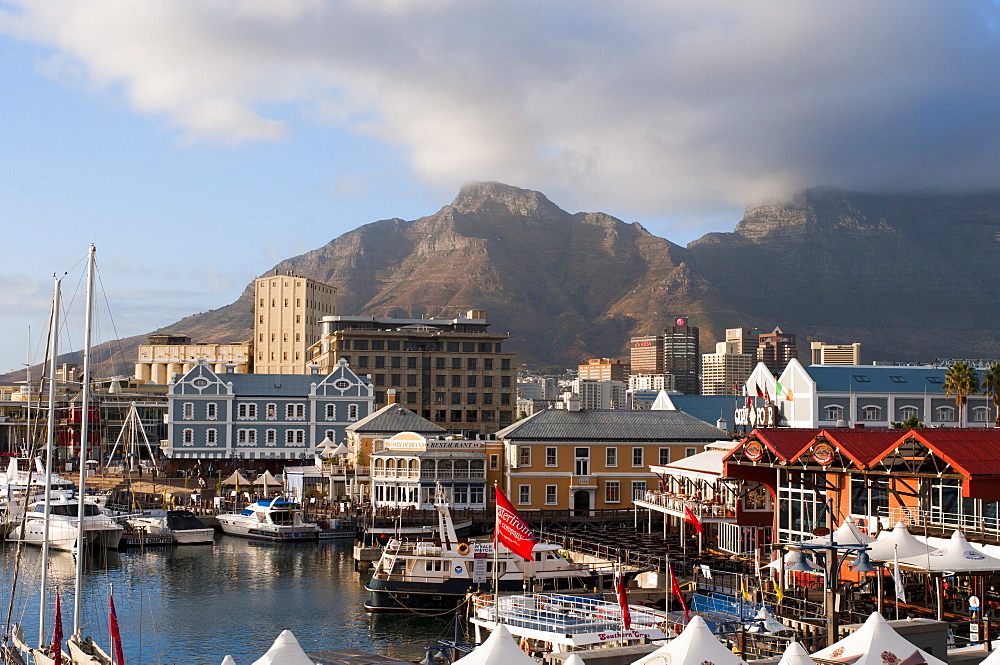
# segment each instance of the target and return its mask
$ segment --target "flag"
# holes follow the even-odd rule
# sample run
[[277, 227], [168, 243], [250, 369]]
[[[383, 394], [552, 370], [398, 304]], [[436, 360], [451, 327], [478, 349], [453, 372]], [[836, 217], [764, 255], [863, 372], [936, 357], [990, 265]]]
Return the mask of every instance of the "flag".
[[532, 550], [536, 541], [529, 525], [518, 513], [499, 489], [495, 487], [496, 499], [496, 514], [495, 539], [526, 560], [532, 560]]
[[615, 578], [615, 582], [618, 602], [622, 612], [622, 622], [625, 630], [629, 630], [631, 626], [631, 619], [627, 595], [625, 579], [621, 570], [617, 570]]
[[792, 401], [793, 397], [793, 391], [788, 387], [776, 381], [776, 399], [784, 397], [786, 401]]
[[678, 598], [684, 611], [686, 623], [690, 621], [690, 614], [685, 600], [682, 594], [671, 566], [668, 565], [669, 575], [670, 573], [671, 589], [672, 593]]
[[685, 506], [684, 511], [684, 521], [692, 525], [696, 533], [701, 534], [703, 531], [703, 526], [698, 518], [688, 506]]
[[747, 601], [751, 601], [751, 595], [749, 592], [748, 587], [744, 578], [740, 575], [740, 592], [743, 600]]
[[779, 604], [783, 602], [784, 594], [782, 587], [782, 580], [779, 579], [777, 583], [774, 585], [774, 589], [777, 600]]
[[52, 657], [54, 665], [62, 665], [62, 655], [61, 644], [63, 636], [63, 632], [61, 616], [60, 595], [56, 593], [55, 616], [52, 643]]
[[765, 394], [764, 393], [758, 384], [755, 384], [757, 398], [765, 398]]
[[112, 592], [109, 597], [109, 625], [115, 665], [124, 665], [124, 659], [119, 625]]
[[793, 399], [793, 392], [790, 388], [786, 388], [785, 393], [785, 397], [786, 401], [792, 401]]
[[746, 396], [745, 403], [747, 409], [748, 407], [748, 409], [753, 407], [753, 398], [749, 393], [748, 391], [744, 390]]
[[765, 386], [764, 390], [764, 394], [763, 396], [767, 405], [770, 405], [771, 401], [769, 393], [767, 387]]
[[898, 601], [906, 602], [905, 589], [899, 565], [898, 556], [898, 552], [894, 546], [894, 557], [893, 578], [895, 590], [895, 594]]

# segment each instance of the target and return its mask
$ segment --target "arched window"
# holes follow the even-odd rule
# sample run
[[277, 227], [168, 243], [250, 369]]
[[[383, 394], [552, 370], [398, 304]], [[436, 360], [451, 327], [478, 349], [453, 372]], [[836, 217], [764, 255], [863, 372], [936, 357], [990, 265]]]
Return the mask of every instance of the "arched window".
[[989, 417], [988, 407], [980, 406], [972, 408], [972, 421], [979, 422], [984, 422], [988, 421]]
[[182, 444], [190, 446], [194, 444], [194, 430], [189, 428], [183, 430], [182, 435]]
[[876, 421], [881, 419], [881, 407], [874, 405], [867, 405], [862, 407], [862, 419], [868, 421]]
[[447, 459], [439, 461], [438, 466], [438, 478], [448, 479], [452, 478], [452, 470], [453, 468], [452, 461]]
[[825, 408], [826, 420], [831, 421], [835, 421], [840, 420], [844, 418], [844, 410], [842, 406], [838, 405], [830, 405]]
[[940, 422], [954, 422], [956, 419], [956, 411], [954, 407], [950, 406], [941, 406], [936, 408], [936, 420]]
[[904, 421], [914, 417], [919, 417], [919, 410], [917, 407], [910, 405], [906, 405], [899, 408], [899, 414], [900, 418]]

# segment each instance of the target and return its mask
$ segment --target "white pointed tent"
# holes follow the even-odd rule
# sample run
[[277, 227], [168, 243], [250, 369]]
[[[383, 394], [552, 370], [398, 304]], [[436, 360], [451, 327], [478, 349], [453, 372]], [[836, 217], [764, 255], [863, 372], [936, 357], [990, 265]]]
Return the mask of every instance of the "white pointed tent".
[[766, 606], [762, 606], [754, 618], [747, 622], [746, 627], [747, 632], [754, 633], [774, 634], [785, 631], [794, 630], [777, 620], [772, 613]]
[[[860, 544], [865, 545], [874, 542], [875, 539], [861, 531], [852, 516], [847, 516], [841, 525], [833, 533], [833, 540], [838, 545], [856, 545]], [[820, 536], [804, 542], [807, 544], [814, 544], [827, 545], [831, 542], [829, 536]]]
[[853, 665], [885, 665], [889, 663], [901, 665], [918, 665], [922, 663], [929, 665], [945, 665], [943, 661], [918, 648], [897, 633], [879, 613], [872, 613], [860, 629], [832, 645], [811, 655], [814, 660], [849, 663]]
[[222, 481], [222, 485], [238, 485], [242, 487], [247, 487], [251, 485], [251, 483], [239, 470], [235, 470], [229, 477]]
[[227, 655], [222, 662], [222, 665], [235, 665], [235, 661], [232, 657], [231, 655]]
[[331, 456], [333, 452], [337, 447], [333, 440], [327, 435], [317, 446], [315, 453], [320, 456], [325, 458]]
[[931, 549], [928, 545], [910, 534], [903, 522], [898, 522], [892, 530], [882, 532], [874, 543], [871, 543], [868, 553], [871, 561], [893, 561], [896, 555], [900, 560], [909, 557], [926, 555]]
[[537, 665], [537, 663], [520, 648], [508, 629], [503, 624], [499, 624], [484, 642], [467, 655], [456, 661], [453, 665]]
[[961, 531], [956, 530], [949, 541], [944, 546], [923, 555], [914, 556], [900, 559], [900, 564], [926, 572], [985, 573], [989, 572], [1000, 571], [1000, 559], [987, 555], [971, 546]]
[[563, 665], [585, 665], [585, 663], [579, 655], [575, 654], [571, 654], [563, 663]]
[[265, 472], [256, 478], [253, 482], [253, 486], [262, 486], [266, 495], [270, 487], [279, 488], [282, 486], [282, 482], [275, 477], [269, 470], [265, 470]]
[[695, 614], [680, 635], [655, 651], [632, 663], [632, 665], [639, 665], [668, 662], [672, 665], [700, 665], [706, 661], [715, 665], [747, 665], [742, 659], [727, 648], [717, 639], [702, 617]]
[[254, 661], [253, 665], [314, 665], [313, 661], [307, 656], [290, 630], [283, 630], [269, 650], [258, 660]]
[[981, 661], [980, 665], [1000, 665], [1000, 649], [995, 649], [982, 661]]
[[781, 658], [778, 665], [815, 665], [815, 661], [809, 656], [805, 648], [798, 641], [793, 641], [788, 645]]

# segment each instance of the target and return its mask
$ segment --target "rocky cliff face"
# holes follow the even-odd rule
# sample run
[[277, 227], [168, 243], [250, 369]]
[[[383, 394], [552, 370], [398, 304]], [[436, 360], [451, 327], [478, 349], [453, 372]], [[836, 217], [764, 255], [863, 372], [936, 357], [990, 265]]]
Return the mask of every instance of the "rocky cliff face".
[[[710, 233], [685, 248], [603, 213], [567, 213], [539, 193], [496, 183], [475, 183], [464, 186], [454, 201], [433, 215], [412, 221], [389, 219], [365, 225], [319, 248], [274, 266], [338, 286], [341, 313], [409, 317], [452, 317], [472, 308], [487, 309], [493, 330], [512, 333], [511, 347], [526, 364], [570, 367], [589, 357], [626, 355], [630, 335], [655, 332], [681, 313], [701, 327], [705, 345], [722, 337], [726, 327], [753, 326], [770, 329], [777, 325], [800, 336], [803, 358], [809, 337], [833, 343], [862, 342], [864, 357], [924, 360], [939, 356], [1000, 357], [1000, 315], [995, 306], [1000, 274], [1000, 193], [886, 195], [810, 189], [789, 202], [749, 208], [731, 233]], [[164, 329], [203, 341], [231, 341], [251, 338], [251, 300], [250, 286], [238, 301], [219, 310], [192, 316]], [[123, 340], [125, 359], [115, 371], [130, 367], [140, 337]]]

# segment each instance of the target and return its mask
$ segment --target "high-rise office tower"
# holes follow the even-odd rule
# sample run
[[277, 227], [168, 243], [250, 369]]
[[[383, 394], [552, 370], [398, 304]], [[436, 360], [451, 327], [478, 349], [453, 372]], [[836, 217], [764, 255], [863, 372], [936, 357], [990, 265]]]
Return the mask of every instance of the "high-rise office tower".
[[811, 342], [811, 364], [816, 365], [861, 365], [861, 356], [860, 352], [861, 344], [857, 342], [851, 344], [841, 345], [826, 344], [822, 342]]
[[757, 349], [759, 345], [759, 341], [760, 331], [752, 328], [732, 328], [726, 330], [725, 342], [735, 344], [735, 346], [729, 348], [735, 349], [732, 353], [747, 354], [756, 357]]
[[699, 374], [700, 354], [699, 328], [689, 325], [687, 317], [678, 317], [672, 326], [666, 327], [663, 332], [663, 373], [673, 374], [676, 390], [684, 394], [700, 394]]
[[787, 334], [776, 327], [772, 333], [762, 333], [759, 337], [759, 344], [757, 348], [757, 360], [764, 363], [771, 372], [777, 374], [783, 371], [790, 359], [797, 358], [796, 338], [795, 334]]
[[662, 375], [664, 371], [663, 366], [663, 335], [648, 335], [644, 336], [632, 337], [630, 341], [630, 374]]
[[702, 355], [702, 395], [740, 395], [742, 387], [751, 373], [755, 360], [755, 355], [735, 352], [739, 345], [735, 341], [731, 342], [717, 342], [715, 353]]

